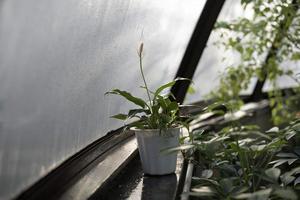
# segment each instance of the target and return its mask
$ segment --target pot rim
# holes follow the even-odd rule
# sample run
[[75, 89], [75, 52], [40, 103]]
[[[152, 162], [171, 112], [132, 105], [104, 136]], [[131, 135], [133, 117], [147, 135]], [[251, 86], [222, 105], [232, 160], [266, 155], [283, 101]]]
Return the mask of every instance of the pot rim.
[[[131, 128], [130, 129], [130, 130], [135, 131], [144, 131], [149, 132], [158, 131], [161, 129], [140, 129], [133, 127]], [[179, 129], [184, 127], [182, 126], [177, 126], [179, 127], [168, 128], [165, 130], [174, 130]]]

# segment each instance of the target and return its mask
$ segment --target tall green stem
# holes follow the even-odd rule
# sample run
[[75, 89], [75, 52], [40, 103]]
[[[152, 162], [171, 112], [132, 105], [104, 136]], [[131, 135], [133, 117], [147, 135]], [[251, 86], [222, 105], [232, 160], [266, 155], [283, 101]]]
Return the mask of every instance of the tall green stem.
[[143, 44], [141, 44], [139, 55], [140, 73], [141, 71], [142, 78], [145, 86], [146, 92], [147, 90], [147, 94], [150, 104], [150, 110], [152, 114], [152, 108], [151, 110], [152, 104], [152, 103], [149, 90], [147, 85], [143, 71], [142, 55], [143, 48]]

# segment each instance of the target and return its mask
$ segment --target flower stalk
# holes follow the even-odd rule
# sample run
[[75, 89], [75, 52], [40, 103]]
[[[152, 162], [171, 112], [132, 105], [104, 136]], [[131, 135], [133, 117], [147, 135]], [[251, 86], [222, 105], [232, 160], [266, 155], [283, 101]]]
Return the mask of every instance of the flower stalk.
[[[152, 103], [149, 90], [147, 85], [143, 71], [142, 55], [143, 53], [143, 43], [141, 43], [139, 49], [138, 54], [139, 58], [139, 62], [140, 70], [144, 84], [145, 88], [147, 92], [148, 100], [149, 98], [150, 107], [152, 107]], [[152, 109], [150, 111], [152, 114]]]

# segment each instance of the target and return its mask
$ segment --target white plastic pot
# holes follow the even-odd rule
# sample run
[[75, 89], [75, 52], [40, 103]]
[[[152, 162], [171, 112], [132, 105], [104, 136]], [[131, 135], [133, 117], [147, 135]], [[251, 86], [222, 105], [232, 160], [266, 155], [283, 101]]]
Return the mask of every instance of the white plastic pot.
[[177, 152], [171, 153], [165, 153], [161, 151], [166, 149], [179, 146], [179, 136], [181, 132], [181, 128], [171, 128], [164, 132], [162, 131], [160, 135], [160, 129], [134, 129], [138, 145], [139, 152], [143, 170], [145, 174], [154, 175], [163, 175], [167, 174], [174, 173], [176, 169], [177, 156]]

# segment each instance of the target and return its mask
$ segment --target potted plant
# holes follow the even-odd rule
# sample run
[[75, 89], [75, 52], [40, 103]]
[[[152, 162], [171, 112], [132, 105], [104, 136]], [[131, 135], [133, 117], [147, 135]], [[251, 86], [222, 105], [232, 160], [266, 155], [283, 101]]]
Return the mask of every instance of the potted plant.
[[172, 148], [179, 146], [179, 136], [184, 125], [186, 125], [181, 119], [179, 115], [179, 104], [175, 101], [171, 101], [169, 97], [172, 94], [162, 94], [162, 92], [171, 87], [179, 80], [188, 80], [183, 78], [178, 78], [161, 86], [154, 91], [149, 90], [143, 71], [143, 65], [142, 61], [143, 53], [143, 42], [139, 48], [138, 52], [139, 60], [139, 66], [144, 85], [141, 87], [147, 92], [147, 101], [134, 96], [128, 92], [117, 89], [113, 89], [105, 94], [113, 94], [122, 96], [127, 100], [135, 104], [139, 108], [129, 110], [127, 114], [118, 114], [110, 117], [126, 121], [133, 118], [138, 120], [131, 123], [125, 124], [125, 128], [129, 128], [135, 132], [143, 170], [145, 174], [154, 175], [163, 175], [172, 173], [176, 170], [177, 153], [167, 153], [161, 152], [165, 149]]

